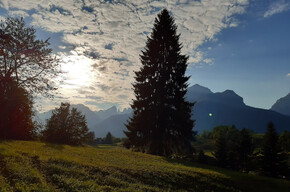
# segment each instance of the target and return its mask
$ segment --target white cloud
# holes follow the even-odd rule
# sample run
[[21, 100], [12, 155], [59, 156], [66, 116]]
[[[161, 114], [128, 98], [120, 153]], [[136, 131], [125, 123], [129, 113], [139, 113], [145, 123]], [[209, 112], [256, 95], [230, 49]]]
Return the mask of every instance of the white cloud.
[[290, 77], [290, 73], [289, 73], [285, 76]]
[[[83, 103], [89, 99], [77, 97], [81, 92], [89, 96], [101, 96], [103, 102], [112, 103], [118, 103], [123, 107], [127, 107], [133, 97], [131, 84], [134, 80], [134, 72], [140, 68], [139, 53], [144, 48], [147, 36], [151, 32], [155, 18], [162, 8], [167, 8], [173, 15], [178, 27], [178, 31], [181, 35], [180, 40], [183, 44], [183, 53], [189, 56], [189, 62], [193, 65], [197, 63], [205, 63], [209, 64], [213, 63], [212, 58], [206, 58], [207, 55], [196, 49], [207, 40], [216, 41], [215, 35], [225, 28], [238, 26], [238, 22], [233, 15], [244, 13], [248, 4], [248, 0], [203, 0], [197, 1], [175, 0], [154, 1], [132, 0], [127, 0], [111, 3], [100, 1], [53, 0], [9, 0], [9, 7], [24, 12], [30, 10], [31, 20], [30, 24], [53, 33], [61, 33], [63, 38], [58, 47], [63, 48], [67, 45], [71, 45], [76, 48], [70, 52], [61, 54], [65, 59], [80, 65], [84, 62], [90, 63], [92, 74], [87, 71], [88, 76], [93, 76], [94, 80], [88, 82], [86, 86], [83, 85], [79, 86], [71, 80], [78, 77], [69, 76], [72, 83], [66, 82], [65, 87], [61, 88], [62, 95], [70, 95], [70, 99], [79, 102]], [[120, 97], [120, 95], [125, 95], [129, 97]]]
[[280, 13], [286, 11], [290, 9], [290, 4], [284, 0], [280, 0], [280, 1], [273, 2], [272, 5], [271, 3], [268, 9], [264, 14], [264, 18], [266, 18], [272, 16], [272, 15]]
[[30, 15], [26, 12], [21, 10], [17, 10], [15, 11], [9, 11], [9, 15], [12, 16], [19, 16], [25, 18], [23, 17], [27, 17]]
[[213, 59], [211, 59], [207, 58], [202, 61], [205, 63], [211, 65], [213, 64]]
[[9, 8], [9, 4], [8, 0], [0, 0], [1, 5], [0, 3], [1, 7], [2, 7], [6, 9], [7, 11]]

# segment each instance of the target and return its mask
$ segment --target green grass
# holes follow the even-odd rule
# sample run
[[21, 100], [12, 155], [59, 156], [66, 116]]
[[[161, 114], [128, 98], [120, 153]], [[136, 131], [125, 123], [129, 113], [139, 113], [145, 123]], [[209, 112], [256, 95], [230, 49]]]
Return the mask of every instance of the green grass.
[[290, 188], [290, 182], [281, 180], [239, 173], [214, 167], [199, 164], [173, 160], [151, 155], [133, 152], [125, 149], [119, 146], [77, 147], [62, 145], [49, 144], [38, 142], [16, 141], [0, 142], [0, 191], [65, 191], [69, 192], [80, 191], [177, 191], [219, 191], [223, 192], [232, 191], [288, 191]]

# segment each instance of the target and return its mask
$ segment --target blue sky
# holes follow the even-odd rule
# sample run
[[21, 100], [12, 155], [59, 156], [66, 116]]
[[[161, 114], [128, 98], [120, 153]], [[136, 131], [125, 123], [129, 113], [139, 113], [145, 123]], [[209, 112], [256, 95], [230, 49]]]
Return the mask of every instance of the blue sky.
[[[188, 74], [192, 75], [190, 83], [198, 82], [202, 85], [211, 88], [213, 92], [220, 91], [227, 89], [231, 89], [244, 98], [244, 102], [248, 105], [266, 109], [271, 107], [276, 100], [286, 95], [290, 92], [290, 24], [289, 20], [290, 16], [290, 1], [258, 1], [252, 2], [246, 10], [245, 14], [237, 16], [239, 23], [238, 27], [224, 29], [220, 33], [216, 35], [217, 41], [213, 42], [206, 42], [198, 48], [206, 53], [208, 57], [214, 60], [213, 65], [200, 68], [190, 68]], [[265, 15], [275, 3], [286, 7], [282, 12], [274, 12], [272, 15], [266, 16]]]
[[134, 80], [134, 72], [140, 68], [139, 53], [145, 47], [146, 37], [152, 30], [154, 18], [162, 8], [167, 8], [175, 18], [184, 48], [183, 53], [189, 55], [189, 65], [187, 74], [191, 75], [190, 84], [199, 84], [207, 87], [216, 93], [230, 88], [244, 98], [246, 104], [251, 106], [268, 109], [276, 100], [290, 92], [290, 0], [203, 0], [164, 0], [160, 1], [126, 0], [99, 1], [93, 0], [0, 0], [0, 16], [3, 20], [6, 16], [23, 17], [28, 24], [36, 27], [38, 38], [45, 39], [49, 37], [55, 55], [62, 59], [62, 69], [67, 72], [59, 90], [60, 94], [52, 101], [44, 98], [39, 98], [37, 105], [42, 111], [57, 106], [62, 101], [67, 101], [84, 104], [95, 110], [108, 108], [113, 105], [122, 108], [128, 107], [134, 97], [131, 84]]

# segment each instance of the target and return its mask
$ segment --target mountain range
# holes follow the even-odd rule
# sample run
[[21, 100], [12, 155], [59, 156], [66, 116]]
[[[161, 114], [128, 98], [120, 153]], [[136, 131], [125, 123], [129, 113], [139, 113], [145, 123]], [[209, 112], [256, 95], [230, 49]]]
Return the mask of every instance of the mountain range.
[[[122, 129], [123, 131], [124, 124], [131, 114], [132, 113], [132, 109], [128, 108], [123, 109], [123, 111], [118, 110], [116, 106], [113, 106], [105, 110], [93, 111], [88, 107], [82, 104], [71, 104], [71, 107], [76, 109], [86, 116], [87, 124], [90, 131], [94, 131], [97, 138], [98, 137], [103, 137], [110, 131], [116, 137], [123, 137], [124, 135]], [[49, 110], [49, 111], [41, 113], [36, 112], [36, 115], [35, 120], [39, 122], [44, 125], [47, 119], [51, 118], [52, 112], [54, 110]]]
[[239, 129], [245, 128], [250, 129], [256, 132], [261, 133], [265, 132], [268, 122], [271, 121], [273, 122], [278, 132], [282, 132], [284, 130], [290, 130], [290, 117], [277, 111], [255, 108], [247, 105], [243, 102], [243, 98], [238, 95], [232, 90], [227, 90], [223, 92], [212, 93], [209, 89], [196, 84], [188, 89], [187, 98], [190, 102], [196, 102], [196, 103], [193, 109], [193, 119], [196, 119], [196, 124], [194, 128], [196, 131], [201, 132], [204, 130], [209, 130], [216, 126], [221, 125], [235, 125]]
[[[192, 119], [196, 119], [195, 123], [194, 130], [200, 133], [204, 130], [210, 130], [214, 127], [220, 125], [235, 125], [238, 129], [247, 128], [259, 133], [265, 132], [268, 122], [272, 121], [279, 133], [285, 130], [290, 130], [290, 94], [280, 99], [274, 104], [270, 110], [255, 108], [247, 105], [243, 102], [243, 98], [230, 89], [223, 92], [214, 93], [208, 88], [196, 84], [188, 88], [186, 99], [191, 102], [195, 102], [193, 109]], [[94, 111], [90, 110], [87, 106], [80, 104], [71, 106], [76, 108], [86, 116], [88, 126], [90, 130], [95, 132], [95, 137], [103, 137], [110, 131], [114, 137], [124, 137], [125, 124], [132, 114], [132, 109], [125, 109], [121, 112], [114, 106], [106, 110]], [[38, 118], [42, 123], [51, 116], [52, 110], [48, 111], [48, 112], [37, 114]]]

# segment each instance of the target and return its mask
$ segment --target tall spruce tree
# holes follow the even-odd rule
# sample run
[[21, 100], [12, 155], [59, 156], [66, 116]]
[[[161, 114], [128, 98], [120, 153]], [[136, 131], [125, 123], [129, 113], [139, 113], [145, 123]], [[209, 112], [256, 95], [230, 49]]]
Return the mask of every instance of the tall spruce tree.
[[136, 81], [133, 85], [136, 98], [131, 106], [134, 111], [133, 117], [128, 122], [126, 126], [129, 131], [124, 131], [128, 138], [125, 143], [127, 147], [133, 148], [135, 150], [157, 155], [168, 156], [179, 154], [187, 154], [191, 152], [190, 140], [192, 139], [194, 122], [191, 118], [193, 103], [185, 102], [185, 97], [188, 85], [187, 82], [190, 77], [185, 75], [187, 65], [188, 57], [181, 54], [181, 50], [182, 46], [179, 42], [180, 35], [177, 35], [177, 27], [174, 23], [174, 19], [165, 8], [155, 19], [154, 27], [150, 37], [149, 36], [144, 50], [140, 56], [142, 65], [140, 71], [134, 73]]
[[238, 155], [237, 155], [239, 167], [241, 170], [245, 171], [249, 169], [250, 159], [250, 157], [254, 150], [253, 139], [247, 129], [243, 128], [240, 132], [239, 139], [238, 137], [237, 144], [237, 151]]
[[289, 168], [287, 165], [287, 158], [286, 154], [283, 153], [278, 144], [278, 137], [279, 139], [278, 133], [277, 133], [273, 123], [269, 121], [267, 129], [263, 139], [262, 156], [262, 169], [265, 175], [275, 177], [282, 176], [286, 176], [290, 175], [289, 172]]
[[227, 165], [228, 161], [228, 148], [227, 141], [225, 137], [225, 136], [226, 135], [221, 133], [217, 135], [215, 141], [215, 150], [213, 154], [215, 156], [217, 165], [224, 167]]

